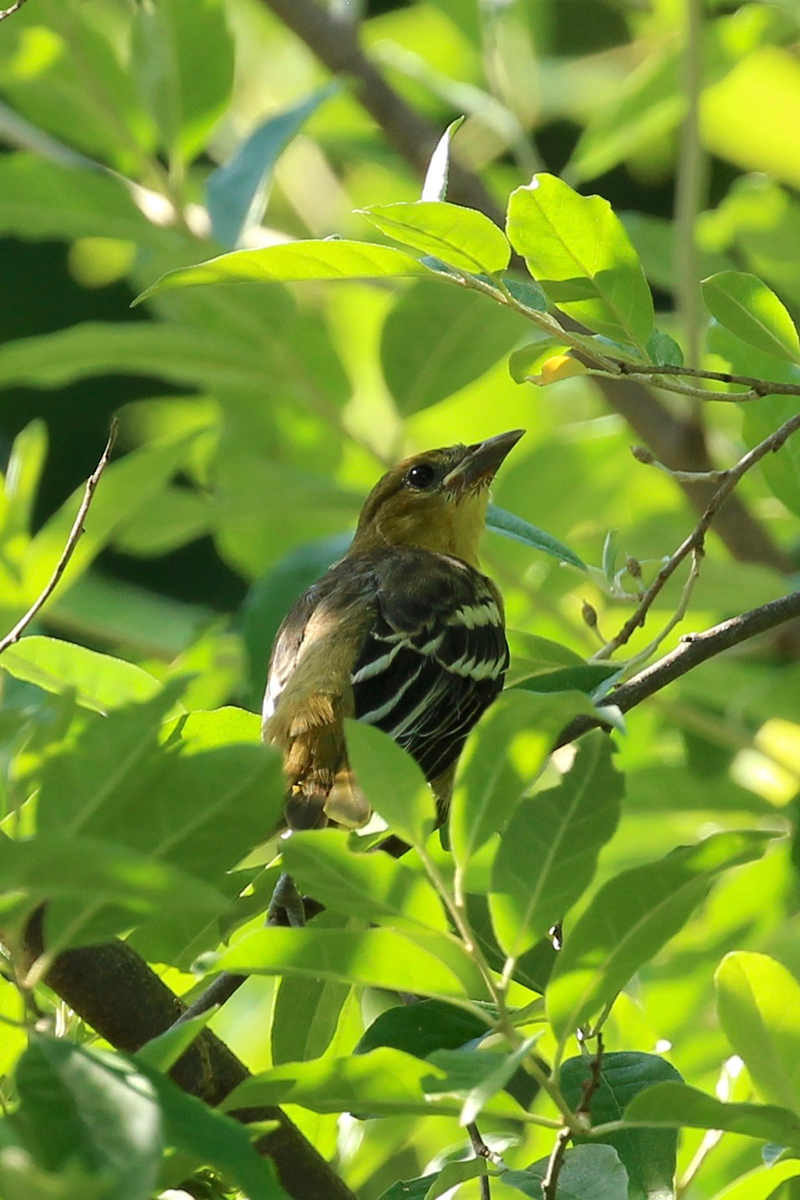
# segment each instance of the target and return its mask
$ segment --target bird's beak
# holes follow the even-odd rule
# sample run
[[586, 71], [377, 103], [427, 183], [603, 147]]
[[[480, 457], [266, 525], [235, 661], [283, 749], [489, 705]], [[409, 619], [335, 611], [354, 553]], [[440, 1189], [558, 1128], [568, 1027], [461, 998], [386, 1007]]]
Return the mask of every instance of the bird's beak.
[[443, 488], [463, 494], [482, 484], [490, 483], [506, 456], [523, 435], [525, 430], [512, 430], [467, 447], [464, 457], [448, 474], [443, 481]]

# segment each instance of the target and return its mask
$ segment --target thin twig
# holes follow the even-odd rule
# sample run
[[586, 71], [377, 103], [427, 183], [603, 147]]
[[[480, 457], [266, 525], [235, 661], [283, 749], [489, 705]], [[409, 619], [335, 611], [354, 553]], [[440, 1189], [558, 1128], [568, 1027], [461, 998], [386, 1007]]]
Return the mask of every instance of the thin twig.
[[[558, 1181], [568, 1143], [573, 1134], [569, 1127], [565, 1126], [558, 1133], [541, 1186], [543, 1200], [556, 1200]], [[583, 1084], [581, 1099], [575, 1111], [575, 1118], [580, 1122], [584, 1120], [588, 1127], [592, 1099], [601, 1081], [604, 1046], [602, 1034], [598, 1031], [597, 1035], [597, 1049], [590, 1063], [590, 1074]]]
[[0, 21], [4, 20], [20, 10], [26, 2], [26, 0], [16, 0], [16, 2], [8, 8], [4, 10], [0, 10]]
[[645, 593], [631, 616], [616, 635], [593, 657], [597, 660], [608, 659], [619, 646], [625, 645], [636, 629], [644, 625], [647, 613], [655, 599], [679, 565], [691, 552], [702, 551], [705, 536], [719, 508], [746, 472], [768, 453], [777, 451], [800, 426], [800, 414], [796, 414], [778, 429], [747, 453], [726, 474], [694, 529], [662, 567]]
[[632, 376], [678, 376], [708, 380], [747, 387], [748, 393], [700, 393], [705, 396], [739, 402], [745, 399], [763, 398], [772, 395], [785, 395], [800, 396], [800, 383], [794, 384], [760, 379], [755, 377], [674, 365], [635, 364], [621, 360], [614, 360], [620, 374]]
[[[473, 1122], [466, 1126], [475, 1157], [489, 1161], [493, 1160], [492, 1152], [483, 1140], [476, 1123]], [[480, 1186], [481, 1200], [491, 1200], [491, 1189], [489, 1175], [482, 1175], [480, 1179]]]
[[602, 1080], [602, 1068], [604, 1049], [603, 1033], [598, 1030], [596, 1034], [597, 1044], [596, 1052], [590, 1063], [590, 1075], [583, 1084], [581, 1101], [576, 1111], [576, 1115], [590, 1117], [591, 1101]]
[[84, 531], [84, 522], [100, 479], [108, 463], [118, 430], [118, 423], [115, 417], [111, 423], [108, 440], [97, 466], [86, 482], [83, 498], [63, 551], [47, 584], [32, 605], [10, 632], [0, 639], [0, 654], [17, 642], [55, 590], [74, 552], [78, 542]]
[[556, 1200], [558, 1180], [567, 1146], [571, 1136], [571, 1130], [565, 1126], [558, 1132], [555, 1142], [541, 1186], [543, 1200]]
[[[687, 672], [720, 653], [790, 621], [800, 618], [800, 590], [785, 596], [730, 619], [703, 632], [686, 635], [676, 649], [609, 693], [604, 702], [616, 706], [623, 712], [627, 712]], [[565, 745], [592, 729], [603, 726], [602, 718], [579, 716], [560, 732], [553, 749]]]

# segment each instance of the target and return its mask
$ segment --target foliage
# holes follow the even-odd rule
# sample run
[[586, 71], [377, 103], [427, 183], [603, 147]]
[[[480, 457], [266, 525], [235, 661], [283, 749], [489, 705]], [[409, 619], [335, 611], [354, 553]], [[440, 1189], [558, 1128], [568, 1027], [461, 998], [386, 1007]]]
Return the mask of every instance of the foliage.
[[[312, 1195], [299, 1154], [291, 1180], [262, 1153], [284, 1105], [344, 1191], [369, 1200], [445, 1195], [633, 1200], [674, 1195], [766, 1200], [800, 1171], [796, 834], [800, 697], [797, 632], [714, 657], [622, 717], [614, 691], [687, 632], [706, 629], [790, 592], [800, 495], [800, 438], [763, 442], [797, 417], [800, 376], [797, 166], [797, 16], [790, 4], [713, 5], [687, 37], [675, 4], [590, 4], [569, 29], [563, 0], [415, 3], [363, 19], [360, 40], [396, 90], [436, 125], [424, 186], [387, 148], [346, 77], [331, 84], [301, 41], [257, 0], [30, 1], [0, 24], [0, 227], [16, 240], [68, 243], [70, 271], [86, 289], [122, 284], [139, 306], [0, 344], [3, 397], [122, 376], [158, 381], [161, 393], [120, 408], [121, 453], [104, 472], [60, 586], [35, 626], [0, 655], [0, 913], [8, 974], [1, 979], [0, 1196], [38, 1200], [143, 1200], [162, 1193], [259, 1198]], [[283, 802], [280, 759], [259, 741], [258, 709], [271, 639], [290, 603], [344, 551], [364, 492], [399, 454], [524, 426], [528, 432], [498, 477], [484, 559], [505, 594], [513, 657], [506, 692], [473, 731], [459, 765], [448, 829], [435, 831], [433, 801], [415, 763], [376, 729], [349, 722], [348, 752], [377, 818], [366, 831], [308, 831], [277, 841]], [[167, 1076], [209, 1015], [132, 1046], [67, 1008], [56, 983], [58, 961], [119, 937], [190, 1005], [221, 970], [253, 977], [210, 1021], [250, 1073], [213, 1109]], [[81, 488], [42, 522], [35, 514], [49, 434], [34, 420], [9, 445], [0, 505], [0, 638], [46, 587], [79, 508]], [[106, 551], [153, 561], [207, 538], [249, 589], [240, 611], [215, 616], [202, 593], [180, 600], [109, 578]], [[696, 473], [714, 465], [741, 466], [741, 485], [684, 571], [675, 552], [695, 526]], [[302, 929], [263, 926], [281, 863], [325, 911]], [[677, 221], [634, 208], [650, 182], [668, 180], [677, 169]], [[478, 169], [508, 209], [501, 229], [490, 200], [465, 197], [464, 166]], [[716, 155], [713, 201], [699, 198], [690, 163]], [[371, 851], [386, 825], [411, 846], [401, 860]], [[699, 126], [679, 82], [699, 75]], [[571, 145], [551, 164], [551, 123]], [[650, 449], [630, 458], [628, 422]], [[570, 743], [573, 722], [603, 726]], [[721, 478], [705, 474], [701, 511]], [[113, 1003], [140, 1003], [124, 982]], [[612, 636], [636, 612], [631, 636]]]

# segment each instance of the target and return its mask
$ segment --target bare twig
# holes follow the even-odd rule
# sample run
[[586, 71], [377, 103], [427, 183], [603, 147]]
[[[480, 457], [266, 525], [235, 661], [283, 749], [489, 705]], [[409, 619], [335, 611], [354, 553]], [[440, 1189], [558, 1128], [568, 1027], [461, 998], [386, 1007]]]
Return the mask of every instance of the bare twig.
[[558, 1180], [567, 1146], [571, 1136], [571, 1130], [565, 1126], [558, 1132], [555, 1142], [541, 1186], [543, 1200], [556, 1200]]
[[[695, 667], [726, 650], [800, 617], [800, 591], [796, 591], [721, 623], [703, 632], [686, 635], [679, 646], [667, 655], [609, 693], [605, 703], [616, 705], [623, 713], [628, 711]], [[554, 749], [567, 744], [588, 731], [603, 724], [601, 718], [581, 716], [572, 721], [558, 736]]]
[[74, 522], [61, 555], [47, 584], [31, 606], [10, 632], [0, 639], [0, 654], [17, 642], [45, 604], [56, 588], [75, 550], [77, 544], [84, 531], [84, 522], [100, 479], [108, 463], [117, 433], [118, 423], [115, 417], [111, 423], [108, 440], [97, 466], [86, 482], [84, 495]]
[[601, 1082], [602, 1076], [602, 1068], [604, 1049], [603, 1033], [598, 1030], [596, 1035], [597, 1041], [596, 1051], [590, 1062], [590, 1075], [583, 1084], [581, 1101], [576, 1111], [576, 1115], [589, 1116], [591, 1108], [591, 1101]]
[[693, 552], [702, 553], [705, 536], [717, 512], [735, 486], [747, 471], [768, 453], [777, 451], [800, 426], [800, 414], [796, 414], [778, 429], [743, 456], [735, 466], [726, 471], [723, 479], [694, 529], [663, 566], [650, 586], [645, 592], [635, 610], [616, 635], [594, 657], [599, 660], [609, 658], [615, 650], [627, 642], [636, 629], [644, 625], [646, 615], [654, 600], [682, 561]]
[[26, 2], [26, 0], [16, 0], [16, 2], [5, 10], [0, 10], [0, 21], [4, 20], [20, 10]]
[[755, 377], [674, 365], [639, 365], [620, 360], [614, 360], [619, 369], [619, 374], [639, 376], [679, 376], [708, 380], [746, 387], [749, 391], [745, 393], [721, 393], [699, 392], [707, 398], [721, 398], [727, 401], [741, 402], [743, 400], [762, 398], [772, 395], [783, 395], [800, 396], [800, 383], [793, 384], [760, 379]]
[[[556, 1200], [558, 1181], [568, 1143], [573, 1134], [570, 1128], [565, 1126], [558, 1133], [541, 1186], [543, 1200]], [[575, 1118], [585, 1120], [588, 1125], [592, 1097], [601, 1083], [604, 1046], [602, 1034], [597, 1032], [597, 1049], [590, 1062], [590, 1073], [583, 1085], [581, 1099], [575, 1113]]]
[[[493, 1158], [492, 1152], [483, 1139], [479, 1131], [477, 1124], [473, 1122], [466, 1127], [476, 1159], [481, 1158], [491, 1162]], [[491, 1200], [491, 1190], [490, 1179], [486, 1174], [480, 1177], [480, 1190], [481, 1200]]]

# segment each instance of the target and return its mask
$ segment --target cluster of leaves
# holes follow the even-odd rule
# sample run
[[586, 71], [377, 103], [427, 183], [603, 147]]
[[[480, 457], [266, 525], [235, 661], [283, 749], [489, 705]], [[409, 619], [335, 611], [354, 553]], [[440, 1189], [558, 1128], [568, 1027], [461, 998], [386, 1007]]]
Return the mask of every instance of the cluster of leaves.
[[[499, 161], [520, 148], [522, 97], [500, 103], [479, 87], [478, 53], [489, 32], [522, 69], [530, 32], [545, 46], [561, 0], [521, 0], [479, 20], [478, 6], [439, 0], [365, 22], [365, 43], [379, 43], [409, 87], [423, 89], [441, 127], [456, 108], [499, 142], [490, 180], [509, 200], [505, 233], [477, 210], [444, 199], [452, 127], [433, 158], [424, 190], [386, 156], [345, 87], [324, 87], [309, 56], [253, 2], [166, 0], [140, 5], [33, 0], [2, 25], [0, 127], [18, 148], [0, 158], [0, 227], [17, 238], [68, 240], [73, 274], [92, 288], [121, 278], [147, 301], [131, 318], [76, 324], [0, 346], [0, 387], [50, 388], [115, 372], [159, 378], [165, 394], [122, 411], [123, 456], [107, 469], [48, 619], [51, 636], [29, 635], [2, 654], [0, 924], [22, 989], [1, 981], [0, 1193], [14, 1200], [140, 1200], [182, 1183], [196, 1195], [282, 1197], [285, 1190], [237, 1122], [183, 1094], [166, 1074], [205, 1019], [178, 1026], [134, 1055], [109, 1050], [41, 984], [58, 953], [120, 935], [190, 1003], [220, 969], [253, 976], [213, 1025], [254, 1073], [225, 1100], [228, 1111], [287, 1104], [303, 1132], [365, 1200], [477, 1194], [483, 1176], [495, 1197], [540, 1196], [564, 1127], [573, 1142], [557, 1161], [558, 1195], [604, 1200], [671, 1195], [676, 1169], [700, 1197], [735, 1183], [737, 1200], [764, 1200], [800, 1169], [797, 1034], [800, 998], [794, 871], [787, 849], [800, 731], [797, 665], [728, 658], [680, 681], [657, 706], [632, 714], [616, 755], [600, 732], [550, 762], [552, 742], [575, 715], [594, 714], [625, 664], [585, 661], [594, 646], [579, 611], [587, 594], [605, 629], [628, 596], [609, 527], [645, 570], [680, 542], [693, 519], [676, 504], [674, 482], [633, 465], [625, 432], [600, 408], [591, 374], [682, 365], [681, 330], [671, 310], [657, 313], [652, 294], [679, 293], [666, 220], [623, 213], [573, 188], [666, 142], [682, 113], [671, 5], [630, 13], [626, 30], [643, 63], [633, 74], [611, 54], [605, 96], [550, 45], [547, 103], [583, 128], [563, 179]], [[283, 864], [326, 910], [305, 929], [264, 929], [262, 916], [280, 869], [274, 835], [283, 804], [279, 761], [258, 739], [257, 707], [272, 635], [293, 598], [342, 551], [365, 489], [400, 450], [471, 439], [523, 424], [530, 428], [499, 482], [489, 559], [506, 595], [515, 658], [508, 692], [475, 731], [459, 769], [446, 850], [432, 829], [432, 802], [413, 762], [372, 728], [348, 728], [349, 752], [376, 813], [413, 848], [400, 862], [369, 851], [376, 837], [315, 830], [281, 844]], [[798, 384], [796, 229], [800, 228], [793, 147], [776, 116], [796, 102], [792, 15], [754, 3], [705, 23], [707, 147], [755, 175], [742, 177], [700, 221], [706, 367]], [[35, 532], [31, 515], [48, 445], [38, 422], [13, 442], [0, 510], [0, 633], [14, 624], [46, 583], [78, 508], [78, 493]], [[103, 547], [152, 558], [206, 535], [252, 586], [237, 622], [108, 579], [96, 563]], [[701, 627], [783, 593], [777, 567], [731, 561], [712, 544], [687, 616]], [[777, 541], [787, 541], [800, 508], [800, 456], [788, 440], [748, 491]], [[774, 395], [736, 407], [736, 385], [722, 385], [733, 401], [713, 429], [726, 456], [758, 443], [797, 409], [796, 397]], [[769, 83], [776, 120], [748, 141], [742, 122]], [[30, 960], [27, 931], [44, 903], [44, 955]], [[476, 1123], [493, 1156], [475, 1159], [463, 1128]], [[557, 954], [549, 931], [563, 921], [564, 949]], [[365, 219], [389, 241], [363, 241]], [[518, 386], [562, 380], [557, 392]]]

